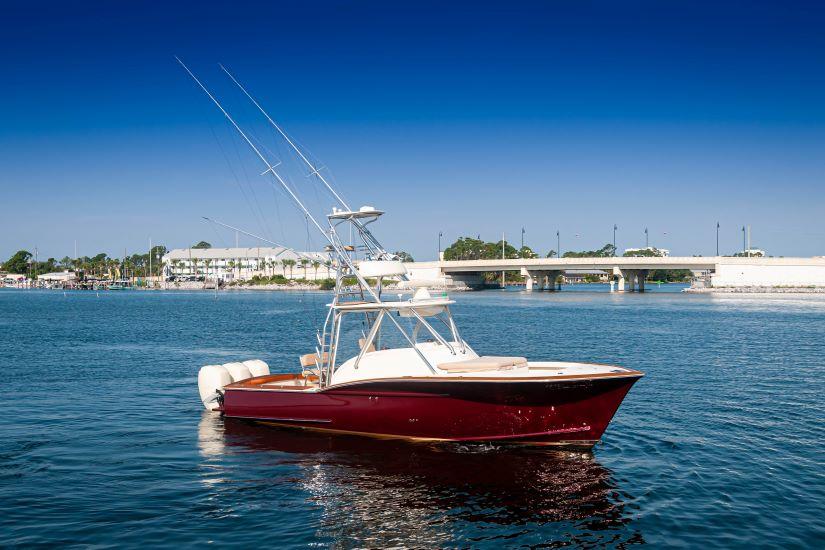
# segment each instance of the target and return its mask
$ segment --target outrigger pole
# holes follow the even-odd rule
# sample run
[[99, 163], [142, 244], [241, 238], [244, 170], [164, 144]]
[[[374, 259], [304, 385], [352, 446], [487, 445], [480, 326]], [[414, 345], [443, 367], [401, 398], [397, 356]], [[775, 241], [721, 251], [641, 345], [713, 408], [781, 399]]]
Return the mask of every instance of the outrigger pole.
[[[320, 172], [323, 167], [316, 167], [294, 143], [282, 129], [270, 116], [266, 111], [234, 76], [226, 67], [219, 63], [219, 66], [257, 108], [284, 139], [311, 171], [309, 176], [316, 175], [325, 186], [348, 212], [352, 210]], [[391, 256], [365, 226], [367, 225], [354, 218], [350, 218], [351, 223], [353, 223], [363, 235], [373, 243], [379, 256], [384, 257]]]
[[219, 102], [183, 62], [176, 55], [175, 58], [184, 69], [220, 110], [267, 168], [262, 175], [270, 172], [298, 206], [322, 234], [350, 269], [359, 282], [377, 302], [382, 302], [379, 297], [355, 267], [348, 255], [330, 235], [325, 231], [291, 188], [276, 171], [274, 167], [259, 150]]
[[219, 63], [220, 67], [241, 90], [247, 97], [261, 112], [286, 141], [296, 153], [307, 165], [311, 170], [310, 176], [315, 175], [320, 179], [327, 188], [347, 211], [351, 211], [350, 207], [320, 173], [321, 168], [317, 168], [313, 165], [280, 127], [268, 114], [263, 108], [243, 86], [223, 65]]
[[215, 104], [224, 115], [230, 122], [255, 153], [268, 168], [264, 173], [269, 172], [275, 177], [300, 208], [326, 238], [332, 243], [325, 231], [316, 220], [289, 186], [275, 170], [275, 167], [268, 161], [254, 144], [247, 136], [234, 120], [217, 100], [191, 71], [176, 55], [176, 59], [186, 71], [195, 81], [199, 86]]

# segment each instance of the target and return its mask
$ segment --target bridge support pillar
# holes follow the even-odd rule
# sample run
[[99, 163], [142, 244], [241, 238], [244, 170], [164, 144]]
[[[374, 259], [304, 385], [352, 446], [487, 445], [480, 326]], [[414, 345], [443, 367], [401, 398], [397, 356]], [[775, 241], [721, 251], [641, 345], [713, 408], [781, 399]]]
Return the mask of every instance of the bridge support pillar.
[[521, 268], [521, 274], [525, 279], [525, 291], [533, 291], [536, 283], [536, 279], [540, 273], [538, 272], [531, 271], [526, 268]]
[[[623, 292], [625, 287], [625, 281], [623, 273], [619, 267], [614, 266], [612, 269], [612, 277], [615, 282], [617, 287], [616, 290], [619, 292]], [[611, 289], [612, 291], [612, 284]]]
[[638, 284], [638, 288], [639, 292], [645, 292], [645, 280], [649, 270], [640, 270], [637, 272]]
[[522, 268], [521, 273], [525, 278], [525, 290], [529, 291], [538, 290], [556, 290], [555, 283], [556, 279], [561, 272], [559, 271], [551, 271], [543, 270], [539, 271]]
[[[616, 290], [619, 292], [624, 292], [626, 280], [623, 271], [619, 267], [615, 266], [612, 269], [612, 275], [613, 279], [616, 283]], [[612, 283], [611, 285], [611, 291], [613, 290]]]
[[551, 291], [557, 291], [556, 282], [557, 278], [563, 273], [560, 271], [547, 271], [547, 289]]
[[635, 289], [635, 285], [638, 274], [638, 270], [621, 270], [621, 277], [619, 284], [619, 291], [633, 292]]

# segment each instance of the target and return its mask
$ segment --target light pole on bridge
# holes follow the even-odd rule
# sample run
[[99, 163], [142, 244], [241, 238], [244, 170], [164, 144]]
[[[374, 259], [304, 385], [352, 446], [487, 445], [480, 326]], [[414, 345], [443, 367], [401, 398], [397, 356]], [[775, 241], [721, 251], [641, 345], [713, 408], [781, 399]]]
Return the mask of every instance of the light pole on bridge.
[[560, 258], [561, 256], [560, 241], [560, 232], [561, 231], [557, 230], [557, 258]]
[[613, 249], [614, 247], [613, 255], [616, 256], [616, 236], [617, 226], [618, 225], [614, 224], [613, 231]]
[[719, 254], [719, 234], [720, 224], [717, 220], [716, 229], [716, 255], [718, 258]]
[[441, 257], [441, 240], [443, 235], [443, 231], [439, 231], [438, 238], [438, 258], [440, 261]]
[[646, 248], [649, 248], [649, 234], [647, 226], [644, 231], [646, 240]]

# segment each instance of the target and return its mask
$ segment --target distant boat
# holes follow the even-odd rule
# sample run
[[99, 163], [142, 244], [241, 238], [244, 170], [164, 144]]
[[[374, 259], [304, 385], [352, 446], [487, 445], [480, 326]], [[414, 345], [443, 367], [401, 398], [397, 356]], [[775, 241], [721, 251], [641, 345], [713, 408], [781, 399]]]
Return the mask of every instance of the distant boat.
[[111, 283], [108, 288], [110, 290], [128, 290], [132, 288], [131, 282], [127, 280], [116, 280]]

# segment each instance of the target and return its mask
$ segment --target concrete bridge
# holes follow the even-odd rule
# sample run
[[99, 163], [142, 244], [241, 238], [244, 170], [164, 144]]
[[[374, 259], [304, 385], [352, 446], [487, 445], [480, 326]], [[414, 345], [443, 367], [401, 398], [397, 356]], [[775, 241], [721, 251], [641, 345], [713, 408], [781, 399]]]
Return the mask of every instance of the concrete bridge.
[[825, 286], [825, 257], [802, 258], [728, 257], [597, 257], [593, 258], [565, 258], [499, 259], [416, 262], [408, 264], [408, 270], [412, 278], [440, 281], [446, 284], [461, 282], [474, 286], [481, 283], [480, 276], [481, 272], [518, 271], [525, 277], [526, 290], [553, 289], [556, 277], [568, 270], [603, 270], [613, 275], [619, 291], [644, 291], [644, 281], [649, 271], [656, 269], [685, 269], [708, 274], [710, 287], [748, 287], [752, 286], [795, 287]]

